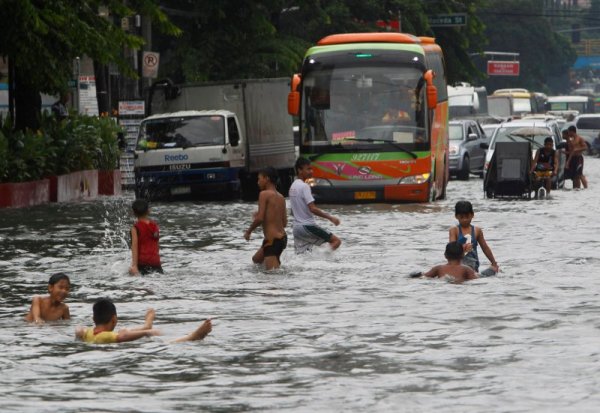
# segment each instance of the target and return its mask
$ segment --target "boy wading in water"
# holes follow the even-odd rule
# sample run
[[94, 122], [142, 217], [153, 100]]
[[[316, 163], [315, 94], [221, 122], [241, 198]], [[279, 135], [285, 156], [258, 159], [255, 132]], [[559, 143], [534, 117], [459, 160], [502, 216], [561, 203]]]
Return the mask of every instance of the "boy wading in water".
[[[88, 328], [80, 327], [76, 329], [76, 337], [88, 343], [95, 344], [105, 344], [125, 342], [137, 340], [144, 337], [160, 335], [159, 331], [153, 328], [153, 324], [155, 317], [155, 310], [149, 309], [146, 313], [144, 326], [138, 328], [122, 329], [115, 333], [114, 329], [118, 323], [116, 308], [114, 304], [110, 299], [104, 298], [100, 298], [95, 303], [93, 307], [93, 318], [95, 326]], [[195, 331], [188, 335], [172, 341], [173, 342], [180, 342], [201, 340], [212, 331], [212, 325], [210, 320], [206, 320]]]
[[449, 242], [458, 241], [463, 247], [465, 254], [462, 263], [472, 268], [475, 272], [479, 272], [479, 260], [477, 250], [478, 244], [490, 262], [491, 266], [495, 273], [499, 272], [499, 267], [490, 248], [485, 240], [482, 229], [471, 224], [474, 214], [472, 204], [468, 201], [458, 201], [455, 206], [455, 216], [459, 223], [457, 226], [449, 228]]
[[53, 321], [70, 319], [69, 307], [64, 302], [70, 291], [70, 280], [68, 276], [62, 273], [58, 273], [50, 277], [48, 284], [48, 289], [49, 295], [44, 297], [38, 296], [33, 298], [29, 313], [25, 317], [26, 321], [38, 323], [42, 323], [46, 321]]
[[294, 246], [296, 254], [300, 254], [311, 250], [313, 246], [322, 244], [326, 242], [330, 244], [332, 250], [336, 250], [341, 244], [341, 240], [330, 232], [317, 225], [314, 217], [315, 215], [328, 220], [336, 226], [340, 224], [340, 220], [316, 207], [310, 187], [305, 181], [313, 177], [313, 172], [311, 164], [309, 160], [305, 158], [298, 158], [295, 164], [297, 178], [293, 183], [289, 191], [289, 195], [291, 207], [294, 218], [293, 235], [294, 233]]
[[461, 263], [464, 253], [462, 244], [456, 242], [451, 242], [446, 245], [445, 256], [448, 262], [445, 264], [436, 266], [423, 275], [424, 277], [433, 278], [443, 278], [448, 277], [448, 280], [455, 283], [461, 283], [468, 280], [477, 279], [478, 277], [473, 269]]
[[150, 212], [149, 204], [146, 200], [138, 199], [133, 202], [132, 207], [134, 214], [138, 219], [131, 229], [131, 241], [132, 260], [129, 272], [132, 275], [147, 274], [151, 272], [157, 272], [162, 273], [163, 271], [159, 254], [159, 228], [158, 224], [149, 218]]
[[278, 178], [277, 171], [271, 167], [267, 167], [259, 172], [258, 177], [258, 185], [261, 191], [259, 195], [258, 206], [258, 211], [253, 216], [253, 221], [249, 228], [244, 232], [244, 238], [249, 241], [252, 233], [256, 228], [262, 225], [264, 237], [262, 245], [252, 258], [253, 262], [257, 264], [264, 264], [267, 270], [275, 269], [280, 267], [280, 257], [287, 244], [287, 236], [285, 230], [287, 223], [287, 219], [285, 198], [276, 190], [276, 183]]

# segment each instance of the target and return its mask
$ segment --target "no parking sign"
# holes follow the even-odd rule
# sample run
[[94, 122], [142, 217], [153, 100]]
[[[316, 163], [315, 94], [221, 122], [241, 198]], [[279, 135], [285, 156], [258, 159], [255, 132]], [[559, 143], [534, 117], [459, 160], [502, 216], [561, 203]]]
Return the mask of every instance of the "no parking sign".
[[147, 52], [143, 52], [143, 57], [142, 76], [148, 78], [155, 78], [158, 76], [159, 58], [159, 53], [155, 52]]

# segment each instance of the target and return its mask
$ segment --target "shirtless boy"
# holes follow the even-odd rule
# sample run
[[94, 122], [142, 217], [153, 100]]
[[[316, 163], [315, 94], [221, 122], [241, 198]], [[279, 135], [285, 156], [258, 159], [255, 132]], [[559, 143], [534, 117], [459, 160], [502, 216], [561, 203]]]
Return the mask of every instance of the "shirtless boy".
[[[93, 310], [93, 318], [95, 326], [88, 328], [78, 327], [76, 330], [76, 337], [81, 340], [93, 344], [105, 344], [126, 342], [137, 340], [144, 337], [160, 335], [159, 331], [153, 328], [153, 324], [155, 317], [155, 311], [152, 309], [147, 310], [144, 325], [138, 328], [122, 329], [115, 333], [114, 329], [118, 323], [116, 308], [114, 304], [110, 299], [104, 298], [100, 298], [94, 303]], [[205, 320], [195, 331], [188, 335], [177, 339], [171, 342], [180, 342], [201, 340], [212, 331], [212, 325], [210, 320]]]
[[275, 269], [280, 267], [280, 257], [287, 244], [287, 236], [285, 230], [287, 223], [287, 219], [285, 198], [276, 190], [277, 172], [273, 167], [267, 167], [259, 172], [258, 177], [258, 185], [261, 191], [259, 196], [258, 205], [258, 211], [253, 216], [253, 221], [248, 229], [244, 232], [244, 237], [248, 242], [252, 232], [258, 227], [262, 225], [264, 237], [262, 245], [252, 258], [253, 262], [257, 264], [264, 264], [267, 270]]
[[568, 129], [568, 134], [569, 138], [568, 143], [568, 154], [565, 166], [565, 168], [569, 170], [573, 183], [573, 188], [580, 188], [582, 184], [585, 189], [588, 185], [587, 180], [583, 172], [584, 161], [583, 154], [587, 149], [587, 146], [584, 139], [578, 135], [576, 127], [572, 125]]
[[49, 295], [44, 297], [38, 296], [33, 298], [29, 313], [25, 317], [26, 321], [38, 323], [42, 323], [46, 321], [53, 321], [70, 319], [69, 307], [64, 302], [70, 291], [70, 280], [68, 276], [62, 273], [58, 273], [50, 277], [48, 284], [48, 289]]
[[434, 278], [434, 277], [441, 278], [449, 276], [454, 283], [461, 283], [467, 280], [477, 279], [478, 277], [474, 270], [467, 266], [462, 264], [462, 259], [464, 254], [463, 247], [459, 242], [456, 241], [446, 244], [445, 256], [449, 263], [435, 266], [424, 275], [425, 277]]

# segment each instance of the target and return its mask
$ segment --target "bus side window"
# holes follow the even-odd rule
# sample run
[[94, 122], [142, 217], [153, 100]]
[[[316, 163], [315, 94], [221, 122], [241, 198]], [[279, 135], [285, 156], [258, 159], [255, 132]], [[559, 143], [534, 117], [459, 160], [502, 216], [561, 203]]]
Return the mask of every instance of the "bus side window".
[[229, 140], [230, 144], [234, 147], [239, 145], [240, 139], [239, 131], [236, 123], [235, 118], [231, 117], [227, 118], [227, 119], [229, 135]]

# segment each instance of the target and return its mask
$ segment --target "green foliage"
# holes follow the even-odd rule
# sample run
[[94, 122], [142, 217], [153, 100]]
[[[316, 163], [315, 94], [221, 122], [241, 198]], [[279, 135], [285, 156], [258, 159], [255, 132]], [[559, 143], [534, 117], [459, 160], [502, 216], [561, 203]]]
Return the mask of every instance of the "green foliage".
[[550, 91], [549, 81], [553, 78], [565, 77], [563, 84], [568, 84], [566, 76], [570, 68], [576, 59], [576, 54], [568, 38], [554, 31], [554, 28], [547, 19], [540, 15], [543, 5], [543, 0], [494, 0], [489, 2], [489, 6], [481, 12], [482, 19], [486, 26], [485, 33], [489, 40], [488, 49], [493, 51], [516, 52], [520, 53], [520, 77], [492, 77], [485, 83], [489, 91], [505, 87], [522, 87], [536, 91]]
[[72, 76], [73, 71], [72, 62], [75, 57], [86, 55], [103, 64], [115, 62], [126, 75], [137, 76], [122, 56], [123, 47], [136, 49], [141, 47], [143, 41], [140, 37], [125, 32], [112, 21], [98, 14], [101, 8], [110, 14], [116, 21], [139, 13], [150, 17], [158, 28], [171, 35], [180, 35], [180, 30], [168, 21], [167, 16], [159, 9], [156, 0], [130, 0], [126, 2], [115, 0], [54, 0], [50, 1], [22, 0], [3, 0], [0, 10], [0, 21], [4, 22], [0, 27], [0, 56], [5, 56], [12, 60], [22, 78], [27, 79], [32, 89], [47, 93], [55, 94], [65, 89], [68, 81]]
[[[424, 2], [411, 0], [310, 0], [299, 2], [280, 0], [241, 1], [227, 0], [216, 2], [209, 0], [199, 0], [192, 2], [180, 0], [164, 0], [164, 4], [171, 12], [185, 9], [186, 13], [174, 13], [171, 18], [185, 33], [178, 39], [159, 37], [155, 44], [161, 51], [161, 74], [181, 83], [187, 82], [241, 78], [255, 78], [291, 75], [299, 69], [305, 50], [323, 37], [333, 33], [364, 32], [381, 30], [374, 24], [377, 19], [389, 20], [401, 15], [402, 31], [418, 35], [435, 36], [445, 52], [450, 81], [478, 79], [481, 75], [473, 65], [467, 53], [480, 51], [483, 44], [481, 40], [483, 26], [476, 14], [477, 8], [485, 0], [437, 0]], [[469, 22], [465, 28], [447, 28], [431, 30], [428, 23], [428, 14], [467, 12]]]
[[95, 169], [116, 169], [119, 156], [119, 151], [116, 136], [120, 129], [113, 119], [84, 116], [72, 116], [66, 120], [58, 122], [50, 115], [43, 115], [42, 120], [42, 128], [38, 131], [32, 131], [27, 129], [23, 131], [13, 131], [9, 118], [0, 126], [0, 182], [21, 182], [41, 179], [48, 176], [59, 175], [82, 170]]

